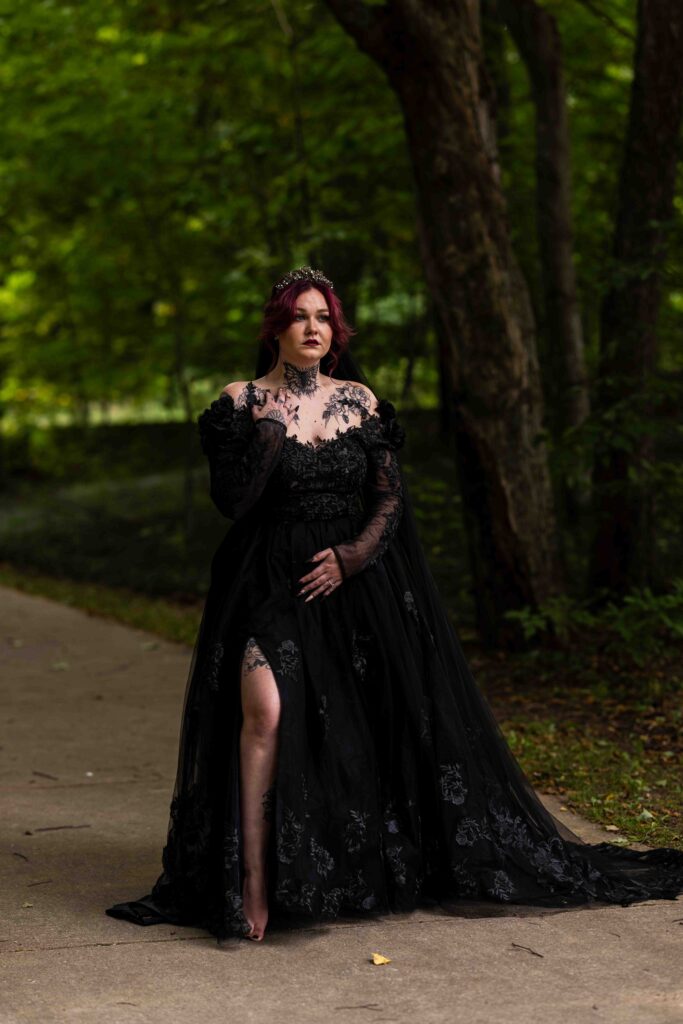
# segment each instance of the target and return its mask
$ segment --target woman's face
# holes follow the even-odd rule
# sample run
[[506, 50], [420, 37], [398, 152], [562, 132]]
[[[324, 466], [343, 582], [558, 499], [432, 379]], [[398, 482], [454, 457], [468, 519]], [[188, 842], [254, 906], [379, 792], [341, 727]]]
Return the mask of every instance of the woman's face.
[[[287, 361], [300, 366], [313, 365], [325, 356], [331, 347], [332, 337], [332, 330], [328, 305], [322, 293], [314, 287], [299, 295], [296, 301], [295, 318], [286, 330], [279, 334], [279, 341], [281, 361]], [[311, 344], [314, 339], [318, 344]]]

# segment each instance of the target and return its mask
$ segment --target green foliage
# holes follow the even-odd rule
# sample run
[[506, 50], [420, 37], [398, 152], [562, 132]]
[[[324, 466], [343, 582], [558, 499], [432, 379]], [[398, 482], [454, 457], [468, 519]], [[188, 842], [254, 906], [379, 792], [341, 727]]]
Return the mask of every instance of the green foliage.
[[551, 599], [536, 608], [529, 607], [508, 611], [505, 617], [520, 624], [526, 639], [530, 640], [551, 633], [563, 644], [569, 645], [585, 632], [592, 632], [599, 636], [602, 649], [609, 654], [630, 656], [639, 667], [662, 653], [673, 644], [683, 642], [683, 577], [674, 581], [673, 591], [657, 595], [648, 587], [633, 590], [619, 602], [609, 600], [597, 611], [591, 609], [597, 595], [590, 600], [579, 600], [564, 594]]
[[[84, 423], [97, 403], [159, 401], [178, 409], [187, 388], [211, 375], [217, 385], [252, 371], [260, 309], [274, 277], [297, 262], [322, 260], [328, 273], [339, 282], [353, 318], [359, 298], [358, 267], [370, 296], [359, 311], [373, 334], [363, 353], [367, 366], [414, 355], [415, 324], [423, 319], [424, 294], [415, 239], [412, 185], [398, 103], [378, 70], [360, 53], [323, 6], [305, 1], [279, 20], [271, 4], [179, 5], [83, 1], [30, 2], [7, 11], [0, 23], [0, 104], [4, 141], [0, 170], [4, 230], [0, 235], [0, 363], [4, 370], [0, 401], [6, 411], [28, 419], [58, 404]], [[373, 299], [380, 290], [391, 307], [377, 310]]]
[[182, 469], [189, 450], [196, 468], [204, 467], [205, 459], [201, 451], [195, 426], [180, 422], [164, 423], [138, 423], [94, 426], [87, 430], [74, 426], [46, 428], [36, 427], [3, 438], [5, 472], [14, 478], [14, 487], [26, 481], [52, 482], [65, 486], [71, 481], [79, 483], [143, 477], [153, 468], [156, 473]]
[[[296, 262], [319, 261], [337, 282], [358, 332], [353, 345], [381, 391], [427, 409], [438, 401], [438, 366], [434, 333], [417, 241], [415, 191], [400, 106], [386, 78], [337, 23], [325, 4], [250, 2], [182, 4], [144, 0], [29, 0], [8, 8], [0, 21], [0, 110], [4, 136], [0, 162], [0, 418], [3, 430], [55, 420], [85, 426], [126, 417], [191, 418], [227, 380], [251, 374], [261, 305], [275, 275]], [[543, 0], [558, 22], [565, 64], [572, 149], [574, 240], [589, 371], [595, 376], [600, 301], [618, 269], [610, 261], [615, 200], [631, 82], [636, 10], [630, 0], [614, 0], [608, 8]], [[683, 306], [683, 195], [679, 183], [668, 242], [659, 330], [661, 382], [551, 443], [554, 479], [570, 486], [583, 480], [595, 454], [619, 446], [630, 451], [645, 434], [656, 437], [656, 458], [639, 466], [640, 478], [655, 489], [659, 564], [676, 574], [683, 565], [683, 543], [676, 514], [683, 497], [681, 445], [671, 426], [679, 408]], [[532, 289], [544, 366], [554, 345], [543, 321], [536, 225], [534, 107], [525, 66], [507, 33], [498, 29], [495, 54], [501, 166], [515, 249]], [[433, 548], [447, 587], [469, 602], [465, 573], [454, 574], [447, 542]], [[52, 442], [39, 432], [23, 449], [35, 453], [39, 469], [50, 464]], [[3, 458], [4, 477], [22, 451], [18, 441]], [[432, 494], [426, 518], [449, 503]], [[60, 464], [77, 463], [75, 443]]]
[[[585, 488], [593, 466], [602, 463], [617, 451], [633, 456], [627, 480], [605, 483], [592, 480], [592, 510], [600, 508], [603, 498], [628, 497], [642, 488], [651, 496], [656, 526], [654, 537], [656, 590], [669, 589], [672, 579], [683, 569], [683, 539], [680, 528], [680, 510], [683, 505], [683, 429], [680, 424], [680, 410], [683, 406], [683, 375], [661, 373], [651, 378], [647, 387], [617, 401], [607, 409], [596, 407], [579, 427], [567, 429], [560, 438], [550, 439], [550, 466], [557, 493], [561, 494], [563, 488]], [[587, 513], [575, 533], [575, 542], [579, 547], [576, 579], [583, 575], [592, 526]]]

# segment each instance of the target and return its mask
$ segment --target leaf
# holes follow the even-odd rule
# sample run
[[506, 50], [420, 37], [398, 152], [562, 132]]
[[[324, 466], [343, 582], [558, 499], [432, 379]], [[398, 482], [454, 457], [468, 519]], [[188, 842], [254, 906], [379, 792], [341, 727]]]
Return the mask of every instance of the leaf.
[[25, 900], [22, 904], [22, 908], [29, 908], [33, 907], [33, 903], [26, 901]]
[[377, 952], [372, 952], [372, 961], [374, 965], [382, 965], [391, 962], [390, 958], [386, 958], [381, 954]]
[[620, 830], [619, 829], [618, 826], [614, 825], [606, 825], [605, 828], [608, 831], [616, 832]]

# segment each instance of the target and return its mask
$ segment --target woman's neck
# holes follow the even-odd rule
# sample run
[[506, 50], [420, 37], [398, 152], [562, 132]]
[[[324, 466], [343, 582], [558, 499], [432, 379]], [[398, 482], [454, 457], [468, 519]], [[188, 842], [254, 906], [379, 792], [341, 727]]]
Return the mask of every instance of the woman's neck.
[[276, 365], [273, 371], [279, 383], [274, 384], [275, 388], [282, 386], [287, 387], [295, 396], [310, 396], [320, 390], [323, 382], [320, 372], [320, 360], [311, 365], [303, 366], [284, 360]]

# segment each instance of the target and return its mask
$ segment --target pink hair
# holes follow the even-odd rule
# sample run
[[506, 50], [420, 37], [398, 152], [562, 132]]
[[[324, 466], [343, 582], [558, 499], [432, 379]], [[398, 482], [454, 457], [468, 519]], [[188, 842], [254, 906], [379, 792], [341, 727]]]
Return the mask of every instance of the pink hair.
[[272, 291], [269, 299], [264, 308], [264, 314], [258, 340], [265, 343], [273, 358], [267, 373], [276, 365], [279, 354], [279, 344], [275, 339], [278, 334], [288, 328], [295, 318], [298, 297], [303, 293], [314, 288], [322, 292], [328, 307], [332, 332], [332, 343], [325, 359], [329, 360], [328, 375], [332, 375], [337, 365], [340, 355], [348, 348], [349, 340], [356, 332], [346, 320], [343, 313], [342, 304], [335, 292], [326, 285], [305, 280], [293, 282], [278, 292]]

